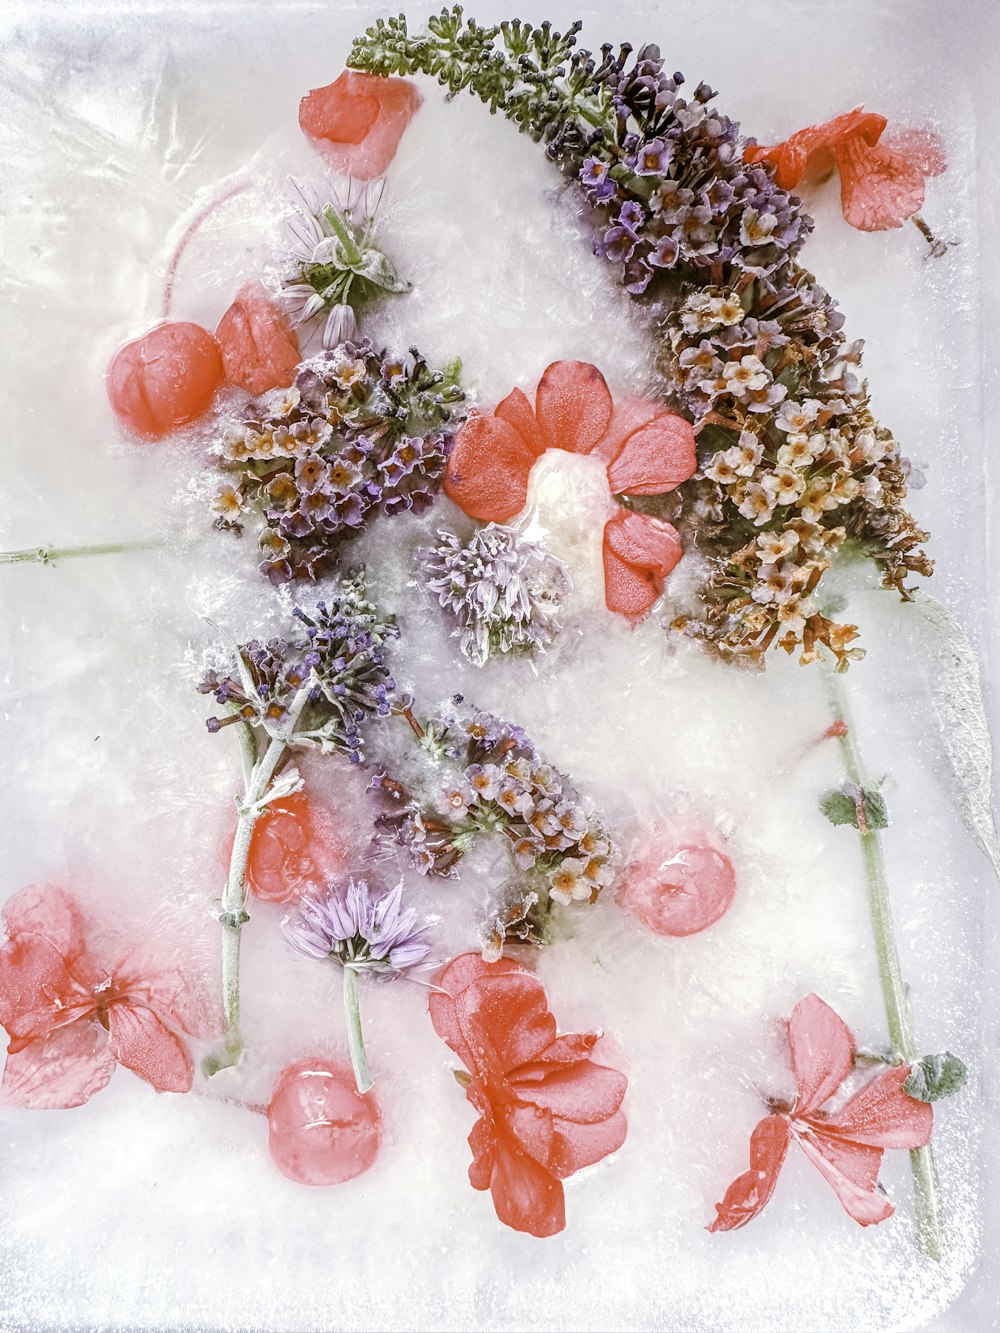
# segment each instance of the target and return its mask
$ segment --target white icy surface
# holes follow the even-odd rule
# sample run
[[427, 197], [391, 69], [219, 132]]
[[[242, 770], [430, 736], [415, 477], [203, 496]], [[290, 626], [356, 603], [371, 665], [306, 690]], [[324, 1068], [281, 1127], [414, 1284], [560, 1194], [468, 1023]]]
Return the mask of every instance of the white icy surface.
[[[984, 951], [996, 946], [983, 906], [996, 887], [959, 821], [921, 678], [914, 620], [885, 594], [858, 597], [868, 658], [850, 673], [850, 690], [870, 769], [885, 782], [894, 822], [885, 839], [902, 953], [924, 1048], [959, 1050], [974, 1067], [969, 1092], [940, 1108], [935, 1135], [951, 1243], [940, 1267], [915, 1249], [906, 1154], [887, 1153], [882, 1176], [899, 1210], [882, 1228], [858, 1229], [808, 1163], [790, 1155], [771, 1205], [748, 1229], [723, 1237], [702, 1230], [727, 1184], [743, 1168], [761, 1091], [790, 1084], [779, 1021], [811, 989], [833, 1004], [864, 1043], [886, 1039], [855, 837], [824, 822], [816, 800], [842, 777], [835, 745], [801, 753], [829, 722], [819, 677], [775, 658], [764, 678], [733, 672], [661, 632], [669, 607], [634, 633], [599, 609], [578, 613], [548, 659], [469, 668], [411, 580], [413, 549], [456, 514], [444, 502], [425, 519], [384, 522], [359, 548], [381, 571], [376, 587], [403, 624], [402, 679], [430, 704], [455, 692], [516, 718], [610, 820], [624, 844], [654, 816], [677, 813], [715, 828], [737, 867], [740, 888], [730, 914], [700, 937], [657, 941], [603, 900], [537, 965], [563, 1030], [605, 1029], [604, 1058], [629, 1072], [629, 1139], [618, 1154], [567, 1184], [568, 1230], [545, 1242], [507, 1231], [465, 1177], [472, 1116], [427, 1018], [424, 992], [404, 983], [366, 990], [364, 1021], [388, 1133], [369, 1173], [333, 1191], [296, 1188], [270, 1165], [264, 1119], [235, 1104], [264, 1102], [277, 1071], [302, 1055], [345, 1052], [335, 975], [290, 953], [276, 934], [280, 908], [259, 905], [245, 934], [244, 1007], [252, 1061], [244, 1077], [163, 1097], [122, 1070], [88, 1106], [68, 1113], [0, 1113], [2, 1327], [141, 1329], [914, 1329], [937, 1317], [962, 1289], [982, 1247]], [[300, 94], [332, 79], [375, 6], [269, 5], [12, 7], [4, 15], [0, 83], [6, 182], [3, 204], [4, 548], [175, 534], [165, 551], [2, 570], [5, 787], [0, 853], [5, 897], [27, 882], [60, 882], [109, 912], [117, 903], [187, 943], [193, 968], [214, 969], [217, 931], [209, 913], [239, 768], [233, 744], [206, 734], [192, 675], [218, 621], [238, 639], [279, 627], [282, 601], [256, 578], [250, 545], [207, 530], [204, 502], [213, 487], [197, 437], [146, 448], [117, 438], [100, 381], [114, 346], [158, 318], [168, 255], [195, 211], [225, 184], [252, 183], [202, 234], [180, 269], [172, 313], [213, 327], [242, 281], [257, 270], [280, 215], [283, 174], [322, 175], [294, 119]], [[916, 230], [864, 237], [845, 227], [830, 188], [812, 206], [818, 225], [805, 259], [843, 304], [851, 336], [864, 336], [876, 407], [931, 478], [913, 500], [940, 563], [935, 590], [986, 648], [984, 454], [980, 425], [975, 156], [975, 35], [931, 22], [932, 5], [696, 5], [520, 6], [521, 17], [585, 18], [585, 41], [657, 39], [673, 65], [720, 88], [720, 106], [767, 140], [862, 102], [904, 123], [933, 123], [945, 134], [951, 170], [929, 187], [926, 217], [962, 246], [932, 263]], [[372, 331], [441, 361], [458, 354], [485, 407], [562, 356], [597, 362], [615, 392], [640, 393], [652, 383], [650, 346], [609, 270], [591, 256], [540, 152], [468, 97], [450, 105], [431, 87], [391, 169], [386, 242], [416, 288], [387, 307]], [[485, 856], [455, 885], [412, 884], [447, 920], [438, 937], [442, 956], [474, 943], [474, 922], [491, 885]], [[309, 773], [360, 819], [359, 774], [321, 761]], [[593, 571], [594, 535], [561, 523], [562, 536]]]

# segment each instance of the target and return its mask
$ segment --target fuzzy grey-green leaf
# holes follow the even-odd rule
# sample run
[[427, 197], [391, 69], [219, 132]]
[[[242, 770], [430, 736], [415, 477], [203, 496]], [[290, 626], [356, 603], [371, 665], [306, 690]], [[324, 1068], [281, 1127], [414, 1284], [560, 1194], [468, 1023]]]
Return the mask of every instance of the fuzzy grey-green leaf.
[[968, 1075], [967, 1067], [960, 1058], [947, 1051], [939, 1054], [925, 1056], [913, 1065], [911, 1072], [904, 1084], [904, 1091], [910, 1096], [923, 1102], [933, 1102], [958, 1092], [966, 1083]]

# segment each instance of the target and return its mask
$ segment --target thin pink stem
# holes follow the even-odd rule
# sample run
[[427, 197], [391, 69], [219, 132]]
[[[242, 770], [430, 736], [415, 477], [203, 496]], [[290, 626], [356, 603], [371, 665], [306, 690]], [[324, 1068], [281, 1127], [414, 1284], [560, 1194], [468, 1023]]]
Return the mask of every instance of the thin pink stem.
[[172, 254], [165, 276], [162, 306], [162, 318], [169, 319], [174, 286], [180, 263], [189, 244], [206, 220], [222, 206], [238, 195], [252, 188], [252, 182], [245, 181], [234, 186], [202, 207], [185, 229]]

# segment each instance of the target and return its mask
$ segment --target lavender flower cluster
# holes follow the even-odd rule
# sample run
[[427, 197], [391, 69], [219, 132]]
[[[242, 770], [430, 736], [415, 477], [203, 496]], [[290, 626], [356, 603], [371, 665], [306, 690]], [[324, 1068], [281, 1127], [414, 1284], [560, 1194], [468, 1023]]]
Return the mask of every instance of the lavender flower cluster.
[[538, 544], [524, 539], [512, 527], [491, 523], [474, 533], [466, 544], [452, 532], [438, 531], [438, 545], [417, 552], [430, 590], [438, 596], [439, 604], [454, 622], [462, 653], [476, 666], [482, 666], [491, 654], [526, 653], [546, 649], [559, 629], [558, 613], [571, 585], [566, 565]]
[[402, 906], [402, 883], [380, 895], [363, 879], [351, 880], [342, 888], [332, 887], [323, 895], [303, 898], [294, 913], [282, 920], [281, 929], [288, 942], [302, 955], [317, 959], [331, 958], [345, 968], [391, 976], [397, 975], [424, 962], [432, 949], [425, 937], [430, 922], [420, 923], [416, 911]]
[[677, 267], [721, 274], [725, 269], [765, 276], [798, 251], [813, 224], [794, 199], [777, 186], [767, 168], [743, 164], [737, 124], [708, 106], [716, 93], [701, 82], [688, 99], [680, 95], [683, 75], [666, 76], [657, 47], [646, 46], [630, 62], [628, 49], [602, 66], [600, 81], [618, 126], [617, 143], [612, 154], [602, 142], [580, 167], [579, 178], [589, 198], [607, 218], [594, 250], [622, 267], [622, 282], [631, 294], [643, 294], [657, 275]]
[[207, 729], [213, 733], [239, 720], [300, 744], [314, 744], [325, 752], [343, 751], [355, 763], [363, 758], [363, 727], [370, 718], [390, 714], [395, 685], [386, 662], [386, 645], [400, 633], [393, 622], [384, 620], [366, 597], [363, 573], [339, 581], [329, 602], [320, 602], [312, 614], [297, 608], [292, 611], [300, 631], [291, 639], [253, 640], [239, 647], [234, 674], [208, 670], [197, 688], [226, 709], [225, 716], [208, 718]]
[[276, 586], [294, 579], [313, 579], [332, 570], [344, 539], [357, 535], [376, 513], [391, 516], [429, 507], [441, 485], [452, 438], [450, 428], [464, 399], [454, 367], [433, 372], [415, 349], [399, 358], [364, 341], [345, 343], [302, 364], [291, 389], [274, 391], [252, 406], [250, 414], [220, 442], [221, 467], [234, 478], [216, 498], [217, 526], [240, 531], [248, 514], [261, 514], [266, 522], [258, 541], [264, 557], [260, 569]]
[[495, 833], [505, 837], [516, 868], [547, 898], [563, 904], [593, 901], [613, 879], [612, 846], [600, 818], [585, 809], [581, 796], [568, 777], [541, 758], [523, 729], [482, 711], [468, 716], [447, 715], [433, 732], [439, 753], [452, 764], [456, 775], [444, 784], [433, 806], [421, 803], [401, 785], [384, 776], [373, 783], [393, 807], [378, 818], [378, 827], [407, 849], [415, 865], [425, 874], [450, 875], [461, 856], [480, 835]]

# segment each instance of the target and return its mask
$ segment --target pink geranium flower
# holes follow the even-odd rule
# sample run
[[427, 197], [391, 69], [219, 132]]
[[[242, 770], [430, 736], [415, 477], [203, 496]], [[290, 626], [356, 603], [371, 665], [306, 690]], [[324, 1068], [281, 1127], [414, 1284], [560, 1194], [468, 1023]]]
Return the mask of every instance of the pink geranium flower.
[[750, 1139], [750, 1169], [731, 1184], [708, 1231], [733, 1230], [756, 1218], [770, 1199], [791, 1141], [797, 1144], [833, 1189], [846, 1212], [863, 1226], [885, 1221], [895, 1211], [876, 1181], [885, 1148], [917, 1149], [929, 1143], [933, 1121], [933, 1107], [906, 1094], [903, 1086], [911, 1071], [908, 1065], [889, 1068], [868, 1082], [835, 1111], [823, 1111], [823, 1106], [839, 1091], [853, 1068], [855, 1049], [854, 1037], [839, 1016], [813, 993], [796, 1006], [787, 1028], [798, 1095], [790, 1110], [776, 1110], [758, 1123]]
[[59, 888], [22, 889], [7, 904], [2, 915], [9, 940], [0, 950], [0, 1021], [10, 1038], [0, 1093], [4, 1105], [53, 1109], [81, 1105], [107, 1084], [117, 1064], [128, 1067], [160, 1091], [185, 1092], [192, 1086], [192, 1061], [178, 1032], [192, 1032], [193, 1024], [181, 976], [173, 971], [149, 971], [118, 960], [107, 944], [91, 943], [82, 913], [73, 899]]
[[840, 176], [842, 210], [850, 225], [870, 232], [898, 227], [924, 204], [925, 177], [941, 174], [947, 167], [939, 138], [931, 132], [916, 130], [892, 131], [883, 139], [888, 124], [884, 117], [858, 108], [822, 124], [802, 129], [783, 142], [770, 147], [752, 145], [745, 150], [747, 162], [765, 161], [774, 164], [776, 181], [783, 189], [794, 190], [802, 182], [809, 184], [826, 178], [836, 169]]
[[540, 1237], [556, 1234], [566, 1226], [563, 1179], [617, 1150], [625, 1140], [628, 1125], [620, 1108], [628, 1084], [624, 1075], [589, 1058], [600, 1034], [556, 1035], [556, 1024], [539, 979], [508, 959], [486, 964], [480, 955], [468, 953], [454, 959], [436, 980], [442, 992], [431, 995], [429, 1005], [434, 1028], [472, 1073], [465, 1094], [480, 1115], [468, 1139], [474, 1155], [468, 1178], [475, 1189], [491, 1191], [498, 1219], [511, 1228]]
[[334, 168], [362, 180], [370, 180], [383, 174], [396, 153], [401, 137], [421, 102], [421, 96], [414, 84], [406, 80], [346, 70], [331, 84], [311, 91], [300, 101], [299, 125], [313, 145]]
[[[488, 415], [473, 415], [461, 429], [452, 448], [444, 490], [468, 515], [484, 521], [505, 522], [520, 512], [526, 503], [529, 476], [534, 463], [550, 448], [598, 457], [606, 466], [609, 489], [612, 496], [653, 495], [671, 491], [692, 475], [697, 465], [693, 426], [658, 403], [636, 400], [616, 407], [602, 373], [592, 364], [567, 360], [550, 364], [537, 385], [534, 406], [517, 387]], [[622, 507], [605, 525], [603, 542], [606, 604], [610, 610], [631, 617], [644, 616], [662, 593], [666, 577], [683, 554], [678, 534], [670, 523]]]

